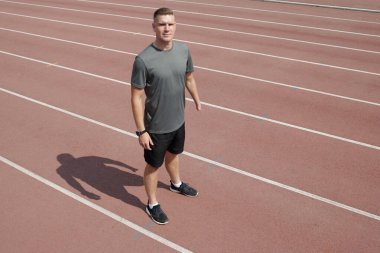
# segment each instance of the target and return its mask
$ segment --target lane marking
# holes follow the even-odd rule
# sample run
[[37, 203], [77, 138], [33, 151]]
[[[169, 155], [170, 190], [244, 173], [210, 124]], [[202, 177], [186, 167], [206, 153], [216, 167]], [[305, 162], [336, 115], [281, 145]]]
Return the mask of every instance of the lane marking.
[[[231, 6], [212, 4], [193, 2], [188, 1], [170, 0], [165, 0], [167, 1], [178, 2], [195, 4], [213, 6], [225, 7], [230, 8], [247, 9], [260, 12], [276, 13], [296, 16], [300, 16], [316, 18], [327, 19], [345, 21], [359, 23], [373, 24], [380, 25], [380, 22], [371, 21], [359, 20], [350, 19], [344, 18], [339, 18], [335, 17], [325, 16], [306, 14], [297, 13], [293, 12], [277, 11], [263, 9], [251, 8], [239, 7], [235, 6]], [[77, 10], [75, 9], [65, 8], [61, 7], [33, 4], [19, 2], [6, 0], [0, 0], [0, 2], [5, 2], [22, 4], [34, 6], [40, 6], [53, 8], [67, 10]], [[132, 18], [143, 20], [147, 20], [151, 22], [152, 20], [150, 19], [138, 17], [134, 17]], [[97, 13], [97, 12], [81, 10], [80, 11], [91, 13]], [[111, 14], [107, 13], [104, 15], [109, 15], [122, 16], [124, 15]], [[127, 17], [132, 17], [130, 16], [124, 16]], [[178, 23], [176, 24], [180, 24], [182, 23]]]
[[370, 213], [338, 202], [332, 200], [312, 193], [307, 192], [291, 186], [272, 180], [248, 172], [235, 167], [231, 166], [200, 156], [185, 151], [184, 154], [195, 159], [202, 161], [239, 174], [249, 177], [268, 184], [284, 189], [321, 202], [344, 209], [351, 212], [355, 213], [380, 221], [380, 216], [375, 214]]
[[231, 112], [249, 117], [266, 121], [283, 126], [287, 127], [292, 128], [310, 133], [312, 133], [326, 137], [350, 143], [377, 150], [380, 150], [380, 147], [375, 145], [370, 144], [357, 141], [350, 139], [319, 131], [307, 128], [301, 127], [296, 125], [290, 124], [276, 120], [274, 120], [269, 118], [251, 114], [247, 113], [216, 105], [211, 104], [204, 102], [202, 102], [203, 104], [213, 108]]
[[340, 95], [321, 91], [302, 87], [279, 82], [272, 81], [243, 75], [212, 69], [199, 66], [197, 66], [197, 68], [207, 70], [214, 72], [233, 76], [252, 80], [266, 83], [278, 86], [301, 90], [308, 92], [316, 93], [316, 94], [329, 96], [333, 97], [347, 100], [357, 102], [363, 103], [376, 106], [380, 106], [380, 103], [373, 102], [354, 98]]
[[214, 4], [195, 2], [191, 1], [175, 0], [165, 0], [171, 2], [176, 2], [189, 4], [200, 5], [213, 6], [217, 7], [239, 9], [256, 11], [263, 12], [276, 13], [290, 15], [297, 16], [314, 17], [324, 19], [340, 20], [345, 21], [356, 22], [361, 23], [380, 24], [379, 22], [370, 21], [358, 20], [343, 18], [339, 18], [327, 16], [314, 15], [310, 14], [305, 14], [292, 12], [280, 11], [276, 11], [264, 9], [253, 8], [249, 7], [234, 6], [226, 5]]
[[[324, 67], [346, 71], [354, 72], [358, 73], [371, 75], [380, 76], [380, 73], [372, 72], [361, 70], [343, 67], [315, 62], [285, 57], [261, 53], [258, 52], [245, 50], [227, 47], [219, 46], [211, 44], [196, 42], [185, 40], [176, 39], [174, 40], [186, 43], [215, 48], [236, 52], [244, 53], [272, 58], [308, 64], [320, 67]], [[116, 32], [120, 32], [129, 34], [145, 36], [149, 37], [153, 37], [155, 36], [137, 32], [132, 32], [123, 30], [94, 26], [64, 21], [49, 19], [30, 16], [12, 13], [0, 12], [0, 13], [8, 15], [18, 16], [28, 18], [41, 20], [60, 23], [93, 28], [112, 31]]]
[[[278, 40], [282, 40], [300, 43], [329, 47], [349, 50], [363, 52], [376, 54], [380, 54], [380, 52], [376, 51], [362, 49], [347, 47], [336, 45], [322, 43], [307, 41], [288, 38], [273, 36], [253, 33], [238, 31], [219, 28], [182, 23], [176, 23], [179, 25], [198, 28], [225, 32], [232, 33], [240, 34], [249, 36], [253, 36], [273, 39]], [[70, 11], [88, 13], [92, 14], [108, 16], [140, 20], [147, 21], [151, 22], [151, 19], [143, 18], [132, 16], [113, 14], [101, 12], [88, 11], [76, 9], [59, 7], [53, 6], [42, 5], [22, 3], [4, 0], [0, 0], [0, 2], [3, 1], [13, 3], [29, 5], [42, 7], [47, 8], [57, 9]]]
[[137, 139], [136, 134], [120, 129], [93, 119], [77, 114], [58, 107], [49, 104], [29, 97], [20, 94], [0, 87], [0, 91], [17, 97], [37, 104], [48, 108], [68, 115], [91, 123], [111, 130]]
[[313, 3], [296, 2], [292, 1], [288, 1], [272, 0], [262, 0], [265, 2], [281, 3], [285, 4], [300, 5], [318, 7], [329, 8], [345, 10], [358, 11], [369, 12], [376, 13], [380, 13], [380, 10], [373, 9], [357, 8], [345, 6], [326, 5], [325, 4]]
[[139, 35], [143, 36], [150, 37], [154, 38], [156, 36], [137, 32], [133, 32], [125, 30], [116, 29], [97, 26], [87, 25], [88, 24], [75, 23], [66, 21], [50, 19], [32, 16], [24, 15], [21, 14], [4, 12], [0, 11], [0, 14], [2, 14], [14, 16], [27, 18], [40, 20], [45, 21], [53, 22], [58, 23], [73, 25], [83, 27], [92, 28], [97, 29], [110, 31], [123, 33], [135, 35]]
[[267, 54], [251, 51], [232, 48], [214, 45], [196, 42], [189, 41], [185, 40], [176, 40], [179, 41], [184, 42], [186, 43], [200, 45], [210, 47], [227, 50], [232, 51], [245, 53], [262, 56], [272, 58], [283, 60], [291, 61], [301, 63], [308, 64], [321, 67], [324, 67], [346, 71], [354, 72], [358, 73], [371, 75], [380, 76], [380, 73], [361, 70], [343, 67], [327, 64], [310, 61], [302, 60], [286, 57], [278, 56]]
[[77, 195], [70, 191], [27, 169], [18, 164], [15, 163], [0, 155], [0, 161], [8, 165], [14, 169], [42, 183], [75, 200], [105, 215], [114, 220], [123, 224], [139, 233], [144, 235], [162, 244], [179, 252], [190, 253], [191, 251], [152, 232], [147, 229], [136, 224], [108, 210], [82, 197]]
[[[333, 97], [347, 100], [355, 102], [363, 103], [376, 106], [380, 106], [380, 103], [377, 103], [369, 101], [354, 98], [340, 95], [321, 91], [310, 89], [278, 82], [276, 82], [238, 74], [219, 70], [195, 65], [195, 68], [203, 70], [217, 73], [236, 77], [245, 79], [252, 80], [283, 87], [301, 90], [314, 93], [321, 95], [325, 95]], [[100, 48], [99, 46], [90, 44], [82, 43], [74, 41], [66, 40], [42, 35], [31, 33], [15, 30], [0, 27], [0, 31], [1, 30], [18, 33], [31, 36], [63, 42], [92, 48]], [[136, 53], [128, 52], [120, 50], [113, 49], [101, 46], [101, 49], [112, 52], [119, 53], [136, 56]]]
[[48, 67], [53, 67], [58, 65], [58, 62], [53, 63], [49, 64], [45, 67], [50, 68]]
[[[225, 107], [205, 102], [201, 102], [202, 105], [221, 110], [252, 118], [258, 119], [270, 122], [279, 125], [311, 133], [338, 140], [365, 147], [377, 150], [380, 150], [380, 147], [375, 145], [370, 144], [342, 137], [311, 129], [295, 125], [280, 121], [240, 111]], [[70, 68], [65, 66], [59, 65], [53, 65], [54, 67], [76, 72], [78, 73], [105, 80], [110, 81], [116, 82], [121, 84], [130, 86], [130, 83], [111, 78], [106, 77], [98, 75], [88, 72]], [[0, 53], [11, 56], [43, 64], [47, 65], [51, 65], [51, 63], [44, 61], [34, 59], [12, 53], [6, 52], [0, 50]], [[192, 102], [194, 101], [189, 98], [186, 98], [187, 101]]]
[[[293, 27], [319, 30], [333, 32], [348, 34], [362, 36], [375, 37], [380, 38], [380, 35], [374, 34], [370, 34], [354, 32], [332, 29], [317, 27], [298, 25], [293, 24], [276, 22], [244, 18], [234, 17], [219, 15], [203, 13], [193, 12], [178, 10], [173, 10], [180, 13], [184, 13], [196, 15], [201, 15], [222, 18], [241, 20], [260, 23], [271, 24]], [[131, 7], [135, 8], [152, 9], [152, 10], [156, 9], [156, 7], [152, 7], [142, 6], [123, 4], [104, 2], [96, 1], [82, 0], [78, 0], [76, 1], [83, 2], [87, 2], [91, 3], [111, 5]], [[16, 4], [20, 4], [43, 7], [43, 5], [32, 4], [12, 1], [4, 0], [0, 0], [0, 2], [7, 2]], [[51, 7], [54, 8], [61, 8], [59, 7]]]
[[376, 51], [357, 48], [348, 47], [331, 44], [322, 43], [310, 41], [301, 40], [275, 36], [261, 34], [244, 32], [229, 30], [212, 27], [208, 27], [204, 26], [194, 25], [180, 23], [176, 23], [185, 26], [194, 27], [208, 30], [212, 30], [239, 34], [258, 37], [271, 39], [276, 40], [287, 41], [291, 42], [307, 44], [325, 47], [329, 47], [333, 48], [340, 49], [355, 51], [374, 54], [380, 54], [380, 51]]
[[227, 5], [215, 4], [199, 2], [186, 1], [176, 0], [165, 0], [168, 2], [176, 2], [189, 4], [200, 5], [208, 6], [221, 7], [226, 8], [241, 9], [246, 10], [261, 11], [261, 9], [259, 9], [248, 7], [235, 6]]
[[16, 30], [0, 27], [0, 30], [17, 33], [30, 36], [57, 41], [71, 44], [88, 47], [96, 49], [99, 49], [112, 52], [130, 55], [135, 56], [138, 54], [130, 52], [114, 49], [109, 48], [102, 46], [104, 45], [96, 45], [78, 42], [76, 41], [67, 40], [54, 37], [47, 36], [23, 31]]
[[130, 85], [130, 83], [107, 77], [106, 77], [88, 72], [75, 69], [61, 65], [56, 64], [49, 62], [44, 61], [31, 58], [15, 54], [3, 51], [0, 50], [0, 53], [19, 58], [35, 62], [40, 63], [45, 65], [63, 69], [75, 72], [93, 77], [122, 84], [126, 85]]
[[[380, 35], [374, 34], [370, 34], [354, 32], [332, 29], [317, 27], [308, 26], [300, 25], [285, 23], [269, 21], [260, 20], [244, 18], [221, 15], [212, 14], [195, 12], [186, 11], [174, 9], [175, 12], [190, 14], [196, 15], [200, 15], [213, 17], [240, 20], [259, 23], [272, 24], [284, 26], [295, 27], [309, 29], [319, 30], [333, 32], [342, 33], [361, 36], [375, 37], [380, 38]], [[124, 4], [106, 2], [87, 0], [78, 0], [76, 1], [83, 2], [87, 2], [92, 3], [109, 5], [122, 6], [137, 8], [150, 9], [158, 9], [155, 7], [151, 7], [134, 5]]]
[[[218, 162], [186, 151], [185, 150], [183, 154], [192, 158], [227, 170], [241, 175], [249, 177], [268, 184], [274, 186], [281, 188], [321, 202], [326, 203], [363, 216], [380, 221], [380, 216], [343, 204], [305, 191], [299, 189], [282, 183], [259, 176], [241, 169]], [[11, 91], [5, 89], [0, 87], [0, 91], [37, 104], [54, 110], [74, 117], [106, 128], [123, 134], [127, 135], [136, 139], [137, 138], [135, 134], [115, 127], [109, 125], [98, 121], [63, 109], [46, 103], [32, 98], [27, 97], [18, 93]]]

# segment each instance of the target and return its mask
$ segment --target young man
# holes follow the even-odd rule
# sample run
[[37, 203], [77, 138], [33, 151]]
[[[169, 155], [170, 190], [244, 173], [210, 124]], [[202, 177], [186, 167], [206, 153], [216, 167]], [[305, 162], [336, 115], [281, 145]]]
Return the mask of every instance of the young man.
[[[160, 8], [154, 12], [152, 27], [156, 35], [155, 41], [141, 52], [135, 59], [133, 67], [131, 84], [131, 101], [134, 119], [137, 127], [136, 133], [140, 144], [144, 149], [144, 156], [146, 163], [144, 174], [144, 184], [148, 199], [146, 211], [153, 221], [159, 224], [167, 224], [169, 220], [159, 205], [156, 194], [158, 179], [158, 169], [165, 161], [165, 166], [170, 178], [170, 190], [188, 196], [195, 197], [199, 192], [181, 180], [179, 170], [179, 154], [184, 151], [185, 131], [184, 117], [185, 97], [185, 86], [193, 99], [197, 110], [201, 111], [201, 105], [193, 73], [194, 69], [189, 50], [186, 45], [173, 41], [176, 28], [175, 16], [172, 10], [167, 8]], [[144, 104], [144, 96], [146, 96]]]

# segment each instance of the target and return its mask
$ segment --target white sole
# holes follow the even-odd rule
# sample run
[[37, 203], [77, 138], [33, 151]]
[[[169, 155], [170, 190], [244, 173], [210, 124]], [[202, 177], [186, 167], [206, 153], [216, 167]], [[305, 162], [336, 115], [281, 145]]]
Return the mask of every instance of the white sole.
[[194, 197], [198, 196], [199, 192], [197, 192], [197, 194], [195, 196], [189, 195], [184, 194], [179, 191], [176, 190], [171, 187], [170, 186], [170, 191], [175, 192], [173, 193], [178, 193], [188, 197]]

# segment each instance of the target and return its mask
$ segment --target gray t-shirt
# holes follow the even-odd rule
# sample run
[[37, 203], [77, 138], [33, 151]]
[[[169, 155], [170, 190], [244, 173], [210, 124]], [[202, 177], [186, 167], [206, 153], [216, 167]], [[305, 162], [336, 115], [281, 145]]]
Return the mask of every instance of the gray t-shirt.
[[136, 56], [133, 67], [131, 83], [134, 88], [145, 89], [146, 99], [145, 103], [144, 120], [145, 128], [152, 133], [168, 133], [176, 130], [181, 127], [184, 122], [185, 90], [186, 73], [193, 72], [194, 68], [189, 50], [185, 44], [173, 41], [173, 45], [170, 50], [164, 51], [157, 48], [152, 44], [146, 48]]

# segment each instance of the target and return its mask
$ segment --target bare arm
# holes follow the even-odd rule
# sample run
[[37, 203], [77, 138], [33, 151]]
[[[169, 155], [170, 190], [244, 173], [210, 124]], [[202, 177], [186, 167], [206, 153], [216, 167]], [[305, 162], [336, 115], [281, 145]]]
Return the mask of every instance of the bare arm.
[[[136, 126], [139, 131], [145, 130], [144, 121], [144, 107], [143, 102], [144, 94], [145, 94], [143, 89], [138, 89], [134, 87], [131, 86], [131, 102], [133, 115]], [[153, 142], [150, 137], [148, 133], [145, 133], [139, 137], [139, 142], [141, 146], [145, 149], [147, 149], [151, 150], [151, 145], [153, 145]]]
[[122, 162], [114, 160], [107, 158], [101, 158], [101, 162], [104, 164], [116, 165], [117, 166], [123, 167], [129, 169], [134, 172], [135, 172], [138, 170]]
[[197, 110], [200, 111], [201, 109], [201, 102], [199, 96], [195, 79], [193, 74], [192, 72], [186, 74], [186, 87], [192, 97], [195, 104]]
[[84, 189], [80, 183], [74, 178], [72, 170], [72, 167], [63, 165], [57, 169], [57, 173], [72, 187], [77, 190], [83, 195], [86, 196], [91, 199], [99, 200], [100, 198], [101, 197], [97, 195]]

